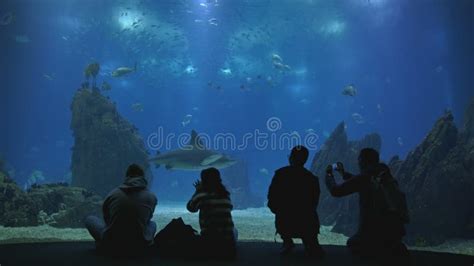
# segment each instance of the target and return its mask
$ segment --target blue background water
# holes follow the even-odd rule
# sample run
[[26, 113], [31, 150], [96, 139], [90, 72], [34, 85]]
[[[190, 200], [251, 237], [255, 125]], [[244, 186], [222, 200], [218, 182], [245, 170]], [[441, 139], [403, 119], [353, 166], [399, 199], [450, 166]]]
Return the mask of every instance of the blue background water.
[[[104, 93], [116, 102], [120, 113], [138, 127], [144, 139], [162, 125], [166, 133], [185, 133], [192, 129], [212, 135], [228, 131], [239, 137], [256, 129], [264, 131], [268, 117], [278, 117], [284, 124], [280, 132], [298, 131], [301, 135], [311, 127], [320, 137], [319, 146], [339, 122], [346, 121], [349, 138], [359, 138], [367, 133], [376, 132], [382, 136], [382, 157], [387, 160], [394, 154], [404, 155], [419, 143], [446, 108], [453, 110], [457, 123], [461, 123], [467, 101], [473, 96], [474, 42], [474, 2], [469, 0], [445, 1], [379, 0], [315, 1], [308, 0], [254, 1], [197, 1], [22, 1], [0, 2], [0, 15], [13, 11], [15, 18], [11, 24], [0, 26], [1, 50], [0, 85], [0, 152], [15, 170], [15, 179], [22, 185], [34, 169], [42, 170], [48, 181], [61, 181], [69, 171], [73, 137], [69, 127], [71, 115], [69, 108], [73, 94], [83, 81], [83, 68], [94, 60], [101, 63], [103, 71], [98, 84], [105, 80], [112, 85], [112, 90]], [[286, 163], [287, 150], [263, 151], [250, 147], [242, 151], [223, 151], [248, 162], [253, 190], [264, 195], [273, 170]], [[192, 180], [198, 174], [158, 169], [155, 173], [154, 189], [164, 198], [188, 197]], [[267, 29], [268, 33], [249, 49], [241, 49], [228, 45], [241, 29], [258, 29]], [[295, 71], [285, 74], [273, 69], [271, 61], [271, 53], [278, 53]], [[118, 79], [110, 76], [110, 71], [119, 66], [131, 66], [138, 62], [138, 72]], [[153, 24], [163, 25], [186, 44], [178, 44], [162, 32], [153, 39], [148, 39], [154, 30]], [[240, 56], [255, 64], [246, 71], [236, 68], [233, 56]], [[341, 95], [342, 88], [353, 83], [359, 91], [354, 98]], [[235, 75], [226, 78], [219, 72], [227, 63], [234, 62], [230, 66]], [[350, 116], [359, 112], [366, 122], [358, 125]], [[185, 127], [180, 124], [186, 114], [193, 114], [192, 122]], [[143, 20], [138, 28], [121, 32], [139, 18]], [[130, 105], [138, 102], [143, 104], [143, 112], [135, 112]], [[192, 64], [198, 71], [193, 74], [185, 74], [185, 67]], [[169, 70], [175, 58], [183, 62], [173, 71]], [[24, 44], [14, 37], [26, 35], [30, 41]], [[178, 180], [176, 191], [167, 189], [173, 180]], [[222, 90], [207, 86], [209, 82], [220, 85]], [[261, 174], [260, 168], [268, 168], [270, 175]], [[211, 18], [217, 18], [218, 26], [208, 23]], [[244, 38], [237, 38], [237, 44], [249, 42]], [[269, 76], [274, 80], [273, 86], [264, 80]], [[242, 83], [248, 90], [240, 90]]]

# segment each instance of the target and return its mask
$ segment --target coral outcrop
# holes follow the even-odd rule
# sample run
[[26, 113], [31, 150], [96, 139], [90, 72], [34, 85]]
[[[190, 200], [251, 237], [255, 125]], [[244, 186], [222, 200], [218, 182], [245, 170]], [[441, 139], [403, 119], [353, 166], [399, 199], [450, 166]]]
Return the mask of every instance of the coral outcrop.
[[239, 162], [229, 167], [222, 170], [222, 178], [224, 184], [231, 194], [231, 198], [235, 209], [241, 209], [262, 207], [264, 203], [263, 199], [255, 195], [250, 189], [247, 163], [240, 161]]
[[84, 218], [90, 215], [94, 215], [101, 216], [102, 197], [83, 188], [77, 187], [70, 187], [64, 183], [59, 183], [57, 184], [34, 185], [28, 191], [28, 195], [35, 200], [36, 209], [39, 210], [37, 218], [39, 224], [47, 224], [56, 227], [84, 227]]
[[431, 131], [417, 147], [407, 155], [406, 159], [402, 161], [395, 159], [391, 160], [390, 165], [402, 188], [406, 192], [412, 220], [408, 227], [408, 240], [415, 243], [438, 244], [449, 238], [474, 238], [474, 133], [473, 129], [474, 119], [474, 98], [466, 111], [463, 128], [459, 131], [453, 121], [453, 115], [447, 111], [442, 117], [438, 119]]
[[350, 235], [354, 233], [357, 227], [358, 217], [358, 204], [357, 195], [353, 195], [343, 198], [335, 198], [331, 196], [325, 187], [324, 180], [326, 166], [334, 163], [340, 161], [344, 164], [347, 171], [354, 173], [358, 172], [357, 160], [359, 152], [362, 148], [370, 147], [380, 151], [381, 145], [381, 138], [377, 133], [366, 135], [363, 139], [350, 141], [348, 139], [344, 123], [340, 123], [332, 133], [316, 155], [312, 161], [311, 170], [314, 174], [318, 176], [321, 188], [321, 194], [318, 210], [322, 225], [334, 225], [333, 231]]
[[153, 177], [149, 168], [148, 157], [143, 141], [136, 128], [127, 121], [118, 113], [114, 104], [97, 90], [91, 90], [87, 88], [77, 90], [71, 105], [72, 117], [71, 126], [75, 140], [74, 146], [72, 150], [72, 160], [71, 169], [73, 186], [83, 187], [104, 196], [115, 187], [123, 182], [126, 169], [130, 163], [137, 163], [145, 169], [147, 180], [151, 183]]
[[101, 197], [83, 188], [75, 187], [70, 187], [66, 184], [56, 184], [38, 185], [34, 184], [26, 192], [20, 189], [16, 183], [2, 172], [0, 172], [0, 225], [12, 227], [27, 226], [33, 226], [47, 224], [56, 227], [84, 227], [84, 218], [89, 215], [100, 215], [102, 201]]
[[0, 224], [6, 226], [22, 226], [37, 225], [37, 215], [38, 211], [34, 203], [34, 200], [22, 190], [21, 190], [13, 180], [7, 176], [6, 172], [0, 172]]

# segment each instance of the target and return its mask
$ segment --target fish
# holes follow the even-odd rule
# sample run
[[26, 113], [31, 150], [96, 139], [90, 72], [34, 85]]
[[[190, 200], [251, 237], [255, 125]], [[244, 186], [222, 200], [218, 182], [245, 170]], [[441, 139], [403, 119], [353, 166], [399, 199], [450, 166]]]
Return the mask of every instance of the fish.
[[133, 111], [138, 112], [142, 112], [144, 109], [143, 104], [141, 103], [133, 103], [131, 106], [133, 110]]
[[127, 67], [120, 67], [111, 72], [112, 77], [121, 77], [137, 71], [137, 64], [136, 62], [133, 68]]
[[181, 148], [167, 152], [162, 154], [158, 153], [155, 157], [149, 159], [150, 162], [155, 164], [156, 167], [164, 165], [167, 170], [175, 170], [198, 171], [208, 168], [213, 167], [220, 169], [228, 167], [235, 164], [237, 161], [224, 154], [206, 148], [195, 130], [192, 130], [191, 134], [191, 138], [188, 144]]
[[25, 44], [31, 42], [31, 41], [27, 35], [16, 35], [15, 37], [15, 41], [18, 43], [23, 43]]
[[187, 114], [183, 119], [183, 121], [181, 123], [183, 127], [184, 127], [191, 123], [192, 117], [194, 117], [190, 114]]
[[218, 26], [218, 20], [216, 18], [212, 18], [208, 20], [208, 23], [211, 25]]
[[198, 69], [191, 65], [189, 65], [185, 68], [184, 72], [187, 74], [192, 74], [196, 73]]
[[357, 90], [353, 84], [348, 84], [350, 85], [345, 86], [342, 91], [342, 95], [349, 96], [353, 97], [356, 96], [357, 92]]
[[0, 25], [2, 26], [6, 26], [12, 23], [14, 18], [14, 14], [12, 12], [8, 12], [3, 14], [0, 16]]
[[280, 55], [276, 54], [272, 54], [272, 60], [274, 63], [277, 62], [283, 63], [283, 60]]
[[366, 122], [365, 121], [362, 115], [358, 113], [353, 113], [352, 116], [353, 120], [358, 124], [362, 124]]
[[309, 100], [305, 98], [304, 98], [299, 101], [301, 104], [305, 104], [305, 105], [310, 103], [310, 100]]
[[290, 71], [291, 69], [292, 68], [288, 65], [284, 64], [280, 62], [273, 62], [273, 64], [274, 68], [275, 68], [281, 71]]
[[269, 173], [268, 169], [264, 168], [260, 168], [259, 170], [259, 174], [260, 173], [264, 175], [268, 175]]
[[54, 79], [54, 75], [52, 73], [51, 75], [47, 74], [43, 74], [43, 77], [48, 80], [50, 81]]
[[220, 71], [221, 74], [225, 76], [227, 76], [227, 77], [232, 75], [232, 70], [229, 68], [221, 68]]
[[403, 144], [403, 139], [401, 137], [397, 137], [397, 143], [401, 146], [403, 146], [404, 142]]

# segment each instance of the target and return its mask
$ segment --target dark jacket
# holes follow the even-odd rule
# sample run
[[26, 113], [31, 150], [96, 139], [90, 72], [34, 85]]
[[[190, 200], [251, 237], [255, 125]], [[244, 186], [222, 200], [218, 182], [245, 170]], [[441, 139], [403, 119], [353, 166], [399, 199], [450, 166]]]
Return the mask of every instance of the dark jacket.
[[320, 190], [318, 178], [302, 166], [289, 166], [277, 169], [271, 183], [268, 194], [268, 206], [272, 212], [276, 215], [275, 223], [277, 231], [281, 236], [298, 238], [305, 237], [316, 237], [319, 232], [320, 224], [317, 209], [320, 194]]
[[104, 235], [104, 240], [110, 239], [114, 239], [114, 243], [118, 239], [128, 242], [138, 241], [146, 244], [153, 242], [153, 235], [146, 235], [146, 229], [153, 215], [155, 207], [157, 203], [157, 199], [155, 195], [147, 189], [147, 182], [145, 178], [141, 177], [134, 177], [132, 178], [127, 178], [125, 182], [117, 188], [111, 191], [103, 203], [103, 210], [104, 220], [107, 226]]
[[343, 197], [355, 193], [359, 193], [359, 225], [357, 234], [361, 236], [366, 236], [372, 238], [388, 237], [393, 238], [401, 238], [405, 233], [404, 227], [402, 223], [398, 221], [394, 221], [391, 217], [381, 217], [373, 208], [374, 198], [371, 192], [371, 176], [362, 174], [356, 175], [346, 172], [343, 177], [345, 181], [340, 184], [336, 184], [334, 176], [326, 175], [326, 186], [331, 194], [336, 197]]

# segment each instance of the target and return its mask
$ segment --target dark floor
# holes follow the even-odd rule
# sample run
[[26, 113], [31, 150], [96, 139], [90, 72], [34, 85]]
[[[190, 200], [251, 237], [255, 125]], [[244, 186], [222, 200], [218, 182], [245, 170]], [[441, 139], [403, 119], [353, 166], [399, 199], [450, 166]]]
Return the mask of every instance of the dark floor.
[[[59, 243], [17, 244], [8, 244], [0, 245], [0, 266], [41, 265], [53, 266], [58, 265], [85, 265], [89, 266], [100, 265], [219, 265], [336, 265], [380, 265], [380, 263], [358, 261], [353, 259], [344, 246], [323, 246], [327, 252], [326, 258], [321, 261], [317, 261], [306, 258], [300, 246], [292, 255], [283, 258], [278, 255], [279, 245], [275, 243], [261, 242], [239, 242], [239, 247], [238, 260], [231, 262], [201, 261], [189, 261], [177, 259], [162, 259], [155, 255], [151, 255], [140, 259], [118, 259], [108, 258], [97, 255], [94, 249], [94, 243], [90, 242], [65, 242]], [[463, 265], [470, 266], [474, 265], [474, 256], [455, 255], [451, 254], [424, 252], [417, 251], [412, 253], [411, 265], [424, 265], [431, 266], [435, 265], [450, 266]], [[394, 265], [401, 265], [399, 262]]]

